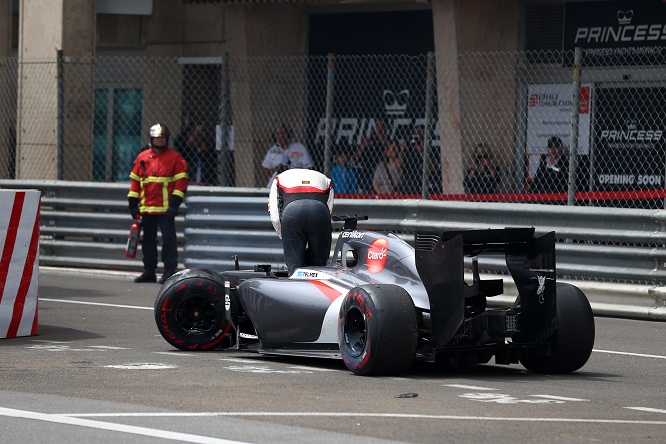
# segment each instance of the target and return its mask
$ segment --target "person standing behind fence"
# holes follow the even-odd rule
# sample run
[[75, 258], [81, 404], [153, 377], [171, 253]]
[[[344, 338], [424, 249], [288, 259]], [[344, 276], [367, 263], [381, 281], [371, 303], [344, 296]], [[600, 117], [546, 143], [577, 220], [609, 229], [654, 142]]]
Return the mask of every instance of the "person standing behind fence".
[[331, 213], [333, 209], [334, 192], [331, 181], [323, 174], [313, 170], [301, 169], [291, 169], [277, 175], [271, 185], [269, 196], [268, 208], [272, 223], [278, 235], [283, 240], [283, 247], [289, 274], [293, 273], [297, 268], [305, 266], [325, 266], [330, 254], [332, 238]]
[[191, 128], [186, 138], [184, 143], [176, 148], [187, 163], [189, 169], [188, 174], [190, 181], [197, 184], [212, 185], [217, 184], [217, 153], [215, 149], [214, 144], [207, 135], [206, 128], [203, 123], [196, 123]]
[[530, 191], [537, 192], [566, 192], [568, 189], [568, 173], [569, 161], [562, 142], [560, 138], [556, 137], [551, 137], [547, 143], [548, 153], [540, 156], [540, 163], [532, 182], [530, 186]]
[[480, 143], [474, 148], [474, 157], [472, 163], [465, 176], [463, 183], [470, 194], [488, 194], [495, 193], [497, 187], [500, 180], [500, 169], [494, 164], [491, 150], [484, 144]]
[[193, 113], [189, 111], [184, 111], [181, 117], [181, 127], [179, 132], [174, 139], [173, 146], [180, 154], [185, 150], [188, 137], [193, 128], [196, 121], [195, 117]]
[[292, 131], [287, 125], [283, 124], [274, 130], [272, 134], [273, 144], [267, 152], [262, 163], [266, 175], [267, 183], [266, 187], [270, 188], [273, 180], [278, 174], [290, 168], [301, 168], [308, 169], [313, 167], [314, 163], [310, 154], [306, 147], [301, 143], [292, 140]]
[[[425, 126], [421, 124], [413, 126], [411, 137], [408, 143], [402, 146], [404, 164], [403, 169], [399, 192], [405, 194], [422, 194], [423, 157], [426, 152], [425, 145]], [[437, 185], [441, 183], [441, 175], [437, 166], [438, 163], [435, 155], [429, 148], [428, 153], [428, 163], [426, 166], [426, 190], [430, 193], [436, 193], [441, 192], [441, 186]]]
[[158, 123], [149, 128], [149, 148], [141, 152], [134, 162], [130, 177], [130, 189], [128, 194], [129, 212], [134, 219], [141, 217], [143, 232], [142, 247], [144, 270], [133, 282], [156, 282], [157, 254], [157, 228], [161, 231], [163, 243], [161, 257], [164, 267], [164, 273], [158, 283], [163, 283], [177, 271], [178, 259], [175, 219], [179, 206], [183, 202], [188, 183], [187, 163], [178, 152], [168, 147], [169, 131], [166, 126]]
[[330, 169], [330, 177], [337, 194], [353, 194], [357, 192], [357, 177], [355, 171], [348, 166], [348, 151], [346, 147], [338, 146], [335, 151], [334, 158], [335, 165]]
[[376, 194], [394, 194], [398, 192], [402, 177], [403, 162], [401, 152], [397, 143], [391, 142], [384, 152], [384, 160], [378, 164], [374, 173], [372, 185], [373, 189]]
[[386, 122], [381, 117], [374, 119], [374, 130], [369, 136], [365, 137], [357, 149], [354, 155], [353, 161], [356, 166], [359, 190], [362, 193], [371, 193], [375, 192], [373, 188], [373, 176], [378, 164], [382, 161], [383, 154], [390, 142], [387, 132], [388, 130]]

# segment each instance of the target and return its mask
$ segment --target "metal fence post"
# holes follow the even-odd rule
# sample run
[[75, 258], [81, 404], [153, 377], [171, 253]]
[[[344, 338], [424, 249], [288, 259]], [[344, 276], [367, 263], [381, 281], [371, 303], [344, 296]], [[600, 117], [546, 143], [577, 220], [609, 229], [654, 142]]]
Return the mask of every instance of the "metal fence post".
[[57, 50], [57, 120], [57, 128], [56, 165], [56, 176], [57, 180], [63, 180], [63, 147], [64, 145], [63, 136], [64, 101], [64, 59], [62, 50]]
[[569, 163], [568, 186], [568, 205], [575, 205], [576, 178], [576, 172], [578, 148], [579, 120], [580, 89], [581, 79], [582, 48], [576, 46], [574, 54], [573, 87], [572, 113], [571, 120], [570, 144]]
[[432, 137], [432, 107], [434, 91], [435, 56], [433, 52], [429, 52], [427, 56], [426, 97], [425, 95], [425, 122], [422, 161], [421, 188], [421, 195], [422, 199], [429, 199], [428, 185], [430, 177], [430, 160]]
[[229, 53], [222, 54], [220, 78], [220, 116], [219, 120], [220, 130], [219, 139], [220, 143], [217, 168], [218, 174], [218, 185], [223, 186], [233, 186], [231, 179], [231, 153], [229, 149], [229, 140], [230, 112], [229, 99], [230, 95], [229, 86]]
[[335, 55], [330, 53], [328, 54], [327, 73], [326, 102], [325, 117], [325, 131], [324, 154], [324, 174], [328, 176], [330, 171], [331, 164], [332, 128], [332, 119], [334, 96]]

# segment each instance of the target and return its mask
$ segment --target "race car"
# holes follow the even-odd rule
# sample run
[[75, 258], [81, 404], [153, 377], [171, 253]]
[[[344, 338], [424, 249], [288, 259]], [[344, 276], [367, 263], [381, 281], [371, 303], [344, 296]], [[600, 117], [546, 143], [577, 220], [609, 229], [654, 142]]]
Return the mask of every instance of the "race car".
[[[573, 285], [556, 282], [555, 251], [555, 232], [536, 237], [534, 228], [515, 228], [415, 233], [414, 247], [394, 233], [360, 230], [356, 225], [368, 216], [333, 216], [334, 221], [345, 222], [328, 265], [298, 268], [290, 275], [283, 269], [273, 270], [270, 265], [256, 265], [250, 270], [241, 270], [236, 259], [235, 269], [221, 272], [197, 268], [183, 270], [170, 277], [159, 290], [155, 303], [155, 319], [160, 333], [169, 344], [181, 350], [233, 349], [268, 354], [342, 359], [349, 370], [358, 375], [397, 375], [408, 371], [415, 361], [438, 362], [447, 365], [467, 366], [487, 363], [494, 357], [497, 364], [521, 363], [527, 370], [539, 373], [568, 373], [580, 369], [587, 361], [593, 348], [595, 332], [593, 312], [584, 293]], [[511, 307], [490, 308], [486, 300], [503, 292], [503, 279], [480, 279], [478, 256], [504, 254], [509, 272], [519, 294]], [[465, 257], [472, 257], [470, 277], [465, 282]]]

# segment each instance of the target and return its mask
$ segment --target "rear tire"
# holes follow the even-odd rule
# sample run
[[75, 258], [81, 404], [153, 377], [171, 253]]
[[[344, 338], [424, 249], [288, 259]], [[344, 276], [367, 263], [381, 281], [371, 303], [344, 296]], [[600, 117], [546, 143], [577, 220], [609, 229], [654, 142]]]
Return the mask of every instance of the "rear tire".
[[158, 293], [155, 303], [155, 318], [158, 329], [163, 337], [168, 343], [181, 350], [210, 350], [220, 347], [229, 347], [232, 343], [231, 324], [225, 319], [225, 290], [223, 278], [213, 271], [200, 269], [188, 269], [176, 273], [167, 280]]
[[578, 288], [572, 285], [564, 283], [557, 283], [556, 291], [557, 303], [557, 330], [548, 340], [551, 344], [551, 354], [544, 356], [526, 353], [520, 357], [521, 364], [528, 370], [535, 373], [554, 374], [570, 373], [579, 369], [586, 363], [590, 356], [594, 345], [595, 333], [594, 316], [590, 305], [584, 293]]
[[405, 372], [412, 366], [417, 346], [417, 326], [416, 311], [411, 297], [403, 288], [396, 285], [366, 285], [351, 289], [344, 298], [340, 310], [338, 326], [338, 338], [342, 357], [348, 369], [358, 375], [397, 375]]

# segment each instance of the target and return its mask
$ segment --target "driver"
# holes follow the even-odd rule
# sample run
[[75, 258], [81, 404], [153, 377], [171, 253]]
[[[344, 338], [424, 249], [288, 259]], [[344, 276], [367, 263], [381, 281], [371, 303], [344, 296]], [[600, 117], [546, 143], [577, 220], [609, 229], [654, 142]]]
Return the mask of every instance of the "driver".
[[331, 214], [333, 207], [334, 193], [331, 181], [323, 174], [313, 170], [303, 169], [290, 169], [276, 176], [271, 185], [268, 206], [272, 223], [278, 235], [282, 239], [284, 252], [290, 276], [297, 268], [310, 265], [319, 266], [325, 265], [330, 254], [332, 229], [331, 222]]

